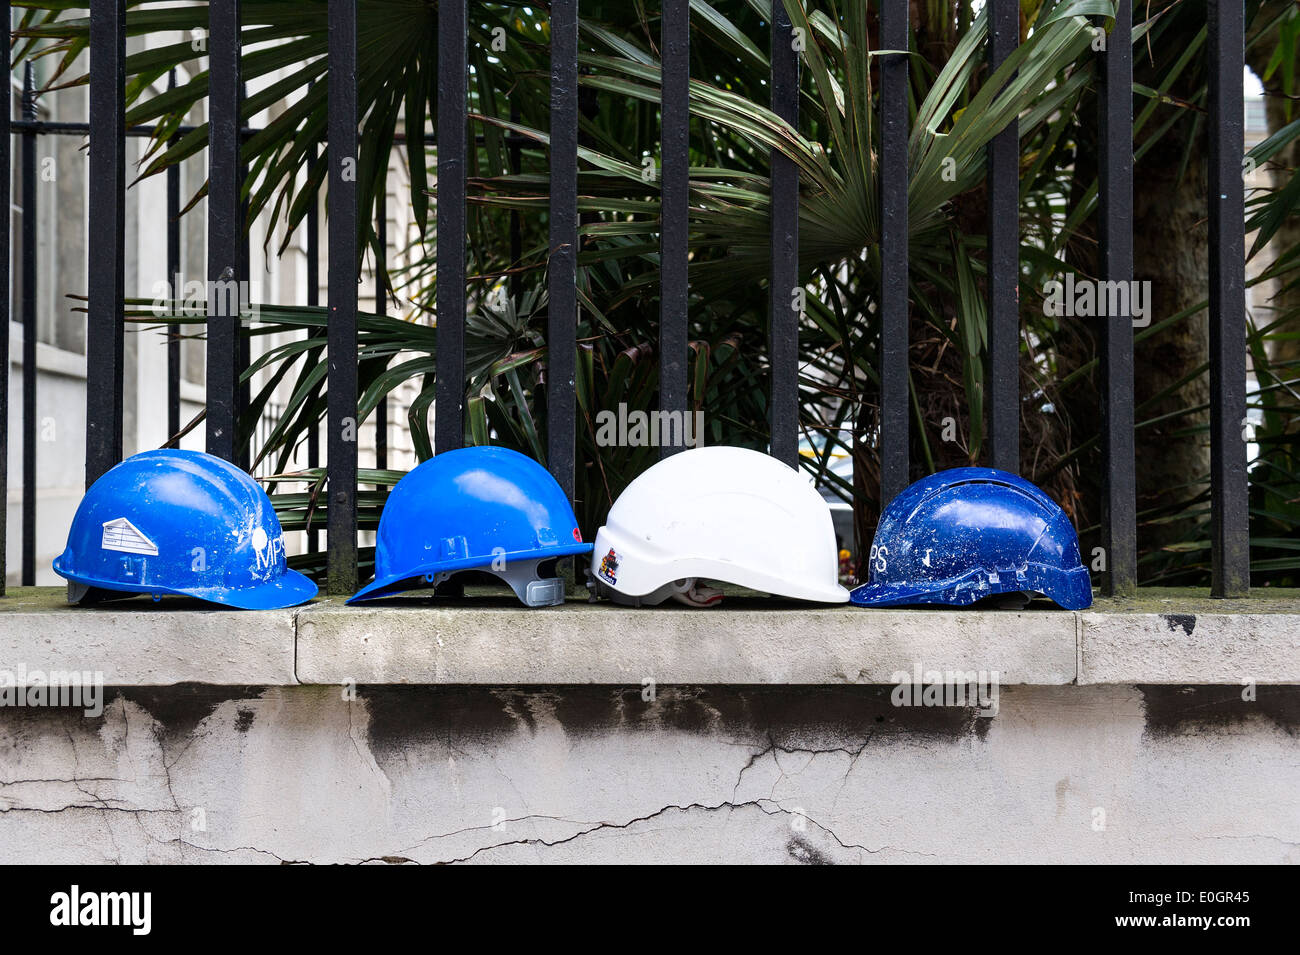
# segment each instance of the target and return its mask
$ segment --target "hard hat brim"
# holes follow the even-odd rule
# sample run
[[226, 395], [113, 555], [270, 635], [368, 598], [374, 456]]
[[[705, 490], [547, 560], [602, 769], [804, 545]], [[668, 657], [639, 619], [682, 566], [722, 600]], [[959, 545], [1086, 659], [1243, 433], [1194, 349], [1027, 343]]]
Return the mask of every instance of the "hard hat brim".
[[256, 610], [265, 609], [281, 609], [305, 603], [316, 597], [318, 592], [317, 585], [303, 574], [293, 570], [287, 570], [281, 577], [247, 588], [231, 589], [215, 588], [210, 595], [199, 589], [188, 591], [192, 596], [240, 609]]
[[282, 609], [302, 604], [314, 598], [318, 592], [317, 585], [301, 573], [288, 569], [279, 577], [247, 588], [172, 588], [157, 586], [125, 585], [117, 581], [103, 580], [85, 575], [73, 574], [61, 569], [57, 558], [53, 568], [59, 575], [70, 581], [94, 588], [124, 593], [187, 596], [235, 609], [250, 610]]
[[[985, 588], [976, 588], [965, 583], [966, 578], [934, 584], [924, 587], [894, 584], [865, 584], [853, 589], [849, 602], [857, 606], [890, 607], [894, 606], [929, 605], [967, 606], [987, 597], [1019, 591], [1039, 592], [1066, 610], [1086, 610], [1092, 603], [1091, 584], [1087, 569], [1080, 567], [1068, 571], [1030, 565], [1028, 578], [1022, 584], [1010, 579], [1003, 583]], [[979, 570], [973, 576], [985, 573]]]
[[348, 605], [370, 600], [397, 595], [420, 587], [399, 587], [405, 581], [436, 573], [476, 570], [490, 567], [495, 560], [524, 561], [590, 554], [593, 545], [589, 543], [575, 543], [565, 545], [551, 546], [501, 555], [481, 556], [451, 560], [431, 561], [388, 574], [369, 583], [346, 601]]
[[[625, 565], [615, 579], [595, 574], [602, 588], [626, 597], [639, 599], [649, 596], [674, 581], [692, 577], [741, 587], [778, 598], [830, 604], [843, 604], [849, 601], [849, 591], [837, 583], [823, 579], [807, 579], [812, 575], [805, 575], [800, 579], [777, 576], [763, 568], [743, 561], [728, 561], [715, 558], [652, 553], [647, 557], [643, 543], [624, 531], [605, 525], [600, 528], [594, 543], [596, 553], [602, 554], [611, 549], [619, 554]], [[636, 567], [635, 572], [629, 574], [628, 567]], [[593, 560], [593, 571], [599, 561]]]

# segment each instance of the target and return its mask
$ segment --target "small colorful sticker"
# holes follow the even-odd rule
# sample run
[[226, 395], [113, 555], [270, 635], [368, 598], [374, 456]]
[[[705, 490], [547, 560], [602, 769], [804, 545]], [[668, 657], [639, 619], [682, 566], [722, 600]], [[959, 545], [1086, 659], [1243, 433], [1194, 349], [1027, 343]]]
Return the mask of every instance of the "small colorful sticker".
[[574, 527], [572, 533], [574, 540], [578, 543], [582, 543], [582, 535], [579, 527]]
[[124, 517], [102, 523], [101, 549], [154, 556], [158, 554], [158, 547], [127, 519]]
[[618, 557], [612, 547], [602, 559], [598, 571], [599, 575], [611, 584], [617, 584], [617, 575], [619, 564]]

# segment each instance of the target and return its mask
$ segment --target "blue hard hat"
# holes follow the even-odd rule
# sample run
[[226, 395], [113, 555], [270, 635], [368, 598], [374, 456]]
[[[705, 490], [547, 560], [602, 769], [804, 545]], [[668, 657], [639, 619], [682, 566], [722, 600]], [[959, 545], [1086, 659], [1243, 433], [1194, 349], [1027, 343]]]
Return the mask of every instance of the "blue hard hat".
[[87, 490], [73, 519], [65, 551], [53, 563], [54, 571], [71, 582], [69, 593], [72, 602], [88, 602], [96, 597], [130, 594], [185, 595], [244, 610], [281, 608], [303, 603], [316, 595], [316, 585], [303, 575], [287, 568], [283, 532], [268, 495], [246, 472], [215, 456], [188, 450], [154, 450], [133, 455], [106, 472]]
[[564, 580], [541, 573], [559, 557], [589, 553], [592, 545], [583, 543], [577, 520], [563, 490], [546, 469], [527, 456], [505, 448], [478, 446], [448, 451], [430, 458], [403, 477], [388, 496], [381, 517], [375, 549], [376, 579], [348, 600], [348, 604], [439, 584], [464, 571], [488, 571], [507, 583], [527, 606], [555, 605], [564, 601]]
[[1068, 610], [1083, 609], [1091, 605], [1092, 593], [1088, 570], [1082, 565], [1076, 531], [1064, 511], [1039, 488], [1017, 475], [990, 468], [958, 468], [941, 472], [911, 484], [884, 508], [869, 555], [869, 581], [852, 592], [851, 602], [866, 606], [925, 604], [965, 605], [989, 596], [1017, 592], [1040, 592]]

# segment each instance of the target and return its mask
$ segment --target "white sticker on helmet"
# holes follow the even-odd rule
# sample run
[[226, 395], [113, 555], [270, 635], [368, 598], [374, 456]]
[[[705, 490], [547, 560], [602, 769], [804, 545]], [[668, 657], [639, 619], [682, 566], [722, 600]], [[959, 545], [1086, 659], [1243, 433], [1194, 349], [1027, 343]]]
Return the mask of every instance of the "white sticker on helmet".
[[147, 555], [158, 555], [158, 547], [127, 519], [123, 517], [102, 523], [101, 549]]

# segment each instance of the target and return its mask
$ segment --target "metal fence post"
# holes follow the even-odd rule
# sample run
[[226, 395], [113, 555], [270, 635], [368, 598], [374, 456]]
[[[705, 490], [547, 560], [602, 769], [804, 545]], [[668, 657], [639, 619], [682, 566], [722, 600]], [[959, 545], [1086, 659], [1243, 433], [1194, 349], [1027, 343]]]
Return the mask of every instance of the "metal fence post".
[[[183, 293], [180, 287], [179, 276], [181, 265], [180, 193], [180, 164], [173, 163], [166, 170], [166, 213], [167, 279], [173, 309]], [[167, 325], [167, 401], [168, 439], [174, 437], [180, 430], [180, 402], [181, 358], [180, 325], [174, 322]], [[168, 89], [173, 90], [176, 85], [176, 72], [174, 68], [169, 71]], [[173, 145], [179, 137], [173, 135], [168, 144]]]
[[[320, 251], [319, 196], [316, 196], [308, 208], [305, 221], [306, 233], [306, 271], [307, 289], [306, 300], [309, 308], [319, 307], [320, 266]], [[307, 433], [307, 462], [309, 470], [320, 466], [320, 425], [316, 420]], [[307, 534], [307, 550], [310, 554], [320, 552], [320, 530], [314, 526]], [[316, 148], [312, 147], [309, 152], [309, 170], [320, 160]], [[314, 329], [308, 334], [313, 337], [326, 335], [326, 329]], [[318, 397], [319, 391], [313, 391], [312, 401]]]
[[[1101, 318], [1102, 432], [1105, 477], [1101, 508], [1102, 543], [1107, 571], [1103, 579], [1104, 592], [1112, 596], [1133, 595], [1136, 585], [1136, 501], [1132, 317], [1127, 314]], [[1127, 283], [1133, 279], [1132, 16], [1131, 0], [1118, 0], [1114, 25], [1100, 61], [1099, 132], [1099, 233], [1102, 277], [1105, 281]]]
[[[375, 266], [375, 306], [377, 315], [386, 315], [388, 302], [387, 295], [388, 274], [387, 261], [388, 232], [387, 227], [387, 163], [384, 163], [381, 189], [377, 197], [376, 236], [378, 249]], [[376, 469], [383, 470], [388, 467], [388, 397], [385, 393], [380, 399], [376, 407], [375, 431], [376, 449]], [[377, 490], [384, 491], [384, 485], [377, 485]]]
[[[799, 430], [798, 380], [800, 308], [795, 296], [799, 290], [799, 179], [797, 165], [775, 148], [769, 152], [771, 184], [771, 266], [769, 286], [769, 352], [770, 358], [769, 453], [793, 468], [798, 466]], [[773, 112], [797, 129], [799, 100], [799, 52], [795, 49], [793, 27], [782, 0], [773, 0], [770, 61], [771, 100]]]
[[[10, 374], [10, 345], [8, 333], [0, 336], [0, 501], [8, 501], [9, 400], [8, 389]], [[5, 173], [0, 178], [0, 209], [9, 210], [11, 203], [11, 95], [6, 95], [6, 104], [0, 124], [0, 169]], [[11, 246], [10, 221], [8, 217], [0, 234], [0, 327], [8, 329], [11, 316], [10, 287], [10, 264]], [[11, 74], [10, 44], [11, 4], [8, 0], [0, 0], [0, 28], [3, 30], [0, 57], [5, 77]], [[8, 565], [7, 558], [7, 514], [6, 519], [0, 522], [0, 598], [6, 594]]]
[[[1019, 247], [1019, 153], [1018, 122], [1013, 120], [1011, 126], [996, 136], [988, 145], [988, 311], [987, 402], [989, 457], [991, 466], [1015, 473], [1019, 471]], [[1019, 42], [1019, 5], [1017, 0], [989, 0], [989, 29], [988, 56], [990, 73], [1009, 57]]]
[[663, 0], [660, 40], [662, 77], [661, 120], [660, 351], [659, 411], [683, 415], [682, 430], [675, 436], [670, 429], [660, 428], [661, 455], [665, 457], [681, 450], [688, 410], [687, 365], [689, 307], [689, 152], [690, 130], [689, 84], [690, 14], [689, 0]]
[[121, 460], [123, 445], [123, 406], [124, 324], [122, 310], [124, 295], [125, 204], [125, 152], [124, 119], [126, 0], [104, 0], [90, 8], [89, 220], [95, 223], [95, 238], [88, 261], [86, 487]]
[[437, 290], [436, 315], [437, 337], [435, 417], [435, 453], [462, 447], [465, 393], [464, 330], [466, 314], [465, 272], [467, 111], [466, 0], [444, 0], [439, 6], [438, 39], [439, 47], [437, 141]]
[[[36, 132], [27, 127], [21, 135], [22, 152], [21, 163], [23, 218], [22, 298], [23, 350], [22, 410], [23, 426], [22, 447], [23, 469], [21, 581], [23, 586], [33, 586], [35, 581], [37, 484], [37, 385], [38, 375], [37, 344], [39, 336], [37, 254], [39, 209]], [[30, 59], [25, 63], [22, 102], [22, 118], [29, 123], [34, 123], [38, 115], [33, 63]]]
[[1249, 532], [1247, 459], [1246, 352], [1243, 153], [1244, 141], [1243, 63], [1244, 59], [1244, 15], [1241, 1], [1210, 0], [1208, 5], [1209, 85], [1209, 259], [1209, 278], [1212, 596], [1219, 597], [1245, 596], [1249, 589]]
[[[237, 420], [239, 361], [239, 283], [243, 255], [242, 242], [243, 224], [240, 169], [241, 15], [239, 0], [211, 0], [209, 7], [209, 185], [207, 200], [208, 236], [206, 387], [207, 398], [206, 451], [233, 463], [237, 457]], [[235, 313], [229, 314], [233, 297]]]
[[577, 188], [578, 110], [578, 0], [551, 0], [550, 151], [550, 219], [548, 268], [547, 403], [548, 466], [571, 502], [575, 495], [576, 417], [577, 251], [578, 237]]
[[[909, 306], [908, 139], [909, 59], [906, 53], [890, 54], [881, 58], [881, 151], [879, 164], [881, 221], [880, 358], [880, 425], [881, 509], [908, 484], [909, 470]], [[908, 50], [909, 41], [909, 0], [881, 0], [880, 45], [887, 50]]]
[[329, 0], [328, 155], [329, 210], [328, 345], [327, 434], [326, 438], [328, 502], [327, 511], [327, 591], [335, 596], [354, 593], [358, 583], [356, 527], [357, 453], [357, 254], [358, 250], [357, 155], [358, 102], [357, 85], [357, 0]]

